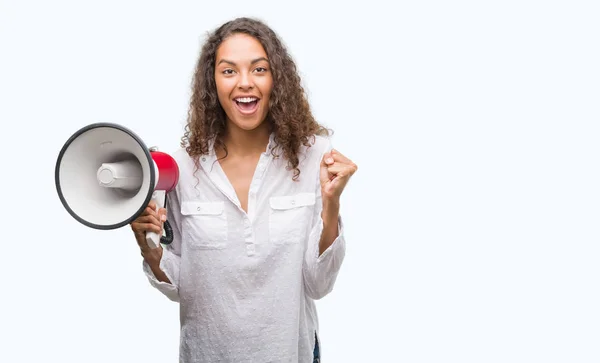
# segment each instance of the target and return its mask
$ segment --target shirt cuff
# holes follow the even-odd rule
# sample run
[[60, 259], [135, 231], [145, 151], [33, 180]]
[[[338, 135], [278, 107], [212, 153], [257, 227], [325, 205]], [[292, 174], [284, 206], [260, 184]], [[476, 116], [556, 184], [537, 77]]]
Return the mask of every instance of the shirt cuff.
[[[329, 255], [334, 254], [334, 255], [345, 252], [344, 225], [341, 216], [338, 216], [338, 235], [329, 247], [320, 255], [318, 255], [318, 247], [317, 250], [317, 263], [321, 262], [322, 260], [327, 259]], [[320, 227], [319, 236], [322, 232], [323, 228], [323, 221], [320, 217]]]
[[175, 287], [175, 281], [173, 277], [175, 259], [173, 253], [167, 249], [163, 247], [163, 253], [159, 265], [159, 269], [164, 272], [167, 277], [171, 283], [160, 281], [157, 279], [149, 265], [144, 259], [143, 263], [143, 270], [150, 281], [153, 285], [158, 286], [171, 286]]

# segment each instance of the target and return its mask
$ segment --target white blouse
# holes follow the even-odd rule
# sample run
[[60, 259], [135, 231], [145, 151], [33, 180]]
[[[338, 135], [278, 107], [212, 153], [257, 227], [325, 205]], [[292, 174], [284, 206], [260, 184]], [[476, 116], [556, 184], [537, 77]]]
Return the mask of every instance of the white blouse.
[[160, 266], [173, 284], [159, 282], [145, 262], [144, 270], [151, 284], [172, 300], [180, 303], [180, 362], [312, 362], [315, 337], [318, 331], [318, 318], [314, 302], [331, 292], [345, 254], [342, 220], [338, 219], [339, 235], [330, 247], [319, 256], [319, 241], [323, 226], [321, 216], [322, 202], [319, 178], [320, 164], [323, 154], [332, 148], [329, 139], [318, 135], [310, 148], [303, 148], [299, 156], [301, 173], [297, 181], [292, 180], [293, 171], [286, 168], [287, 162], [283, 157], [273, 158], [270, 151], [274, 144], [272, 134], [269, 145], [260, 158], [249, 189], [247, 214], [241, 207], [235, 192], [216, 158], [214, 151], [200, 159], [200, 168], [194, 175], [194, 162], [182, 148], [173, 154], [180, 168], [180, 178], [176, 189], [169, 193], [167, 201], [168, 220], [173, 228], [174, 242], [165, 247]]

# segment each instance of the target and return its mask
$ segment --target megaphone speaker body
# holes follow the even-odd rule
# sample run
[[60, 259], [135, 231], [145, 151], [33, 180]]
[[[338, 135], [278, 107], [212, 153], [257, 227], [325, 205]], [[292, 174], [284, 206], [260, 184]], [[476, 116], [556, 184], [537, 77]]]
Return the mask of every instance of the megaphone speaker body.
[[[179, 179], [179, 169], [175, 160], [169, 155], [154, 148], [147, 148], [143, 141], [132, 131], [120, 125], [111, 123], [95, 123], [82, 128], [73, 134], [64, 145], [59, 154], [55, 170], [55, 183], [60, 200], [67, 211], [79, 222], [91, 228], [108, 230], [119, 228], [134, 221], [144, 210], [152, 199], [159, 209], [165, 206], [167, 193], [176, 187]], [[159, 247], [161, 238], [158, 234], [150, 232], [146, 236], [149, 247], [154, 248]]]

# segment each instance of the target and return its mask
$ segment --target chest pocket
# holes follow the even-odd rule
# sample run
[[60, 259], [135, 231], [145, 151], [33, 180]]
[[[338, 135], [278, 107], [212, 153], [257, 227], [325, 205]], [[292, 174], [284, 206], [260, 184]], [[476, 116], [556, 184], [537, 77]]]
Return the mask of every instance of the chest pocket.
[[184, 242], [192, 249], [222, 249], [226, 247], [228, 233], [227, 216], [225, 212], [225, 206], [224, 201], [214, 202], [187, 201], [182, 203], [181, 210], [183, 217], [182, 227], [183, 227]]
[[311, 221], [315, 203], [315, 193], [301, 193], [296, 195], [271, 197], [269, 201], [270, 206], [269, 225], [270, 242], [276, 244], [293, 243], [298, 242], [306, 238], [309, 226]]

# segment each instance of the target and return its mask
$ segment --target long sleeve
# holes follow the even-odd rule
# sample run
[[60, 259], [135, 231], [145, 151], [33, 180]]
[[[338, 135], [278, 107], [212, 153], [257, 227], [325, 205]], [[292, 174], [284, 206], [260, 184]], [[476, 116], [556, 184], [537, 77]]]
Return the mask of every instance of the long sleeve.
[[143, 261], [143, 270], [147, 277], [151, 285], [157, 289], [172, 301], [179, 302], [179, 294], [178, 290], [181, 253], [181, 220], [179, 202], [176, 189], [168, 193], [166, 206], [167, 212], [167, 219], [173, 231], [173, 242], [167, 246], [163, 245], [163, 252], [159, 267], [167, 276], [171, 283], [161, 282], [155, 276], [147, 263]]
[[303, 269], [303, 273], [305, 288], [309, 297], [313, 299], [317, 300], [322, 298], [332, 291], [343, 261], [345, 256], [345, 242], [342, 218], [338, 216], [338, 236], [330, 246], [319, 256], [319, 245], [324, 224], [321, 215], [323, 205], [320, 184], [317, 179], [316, 198], [312, 226], [307, 243], [307, 247], [304, 258]]

